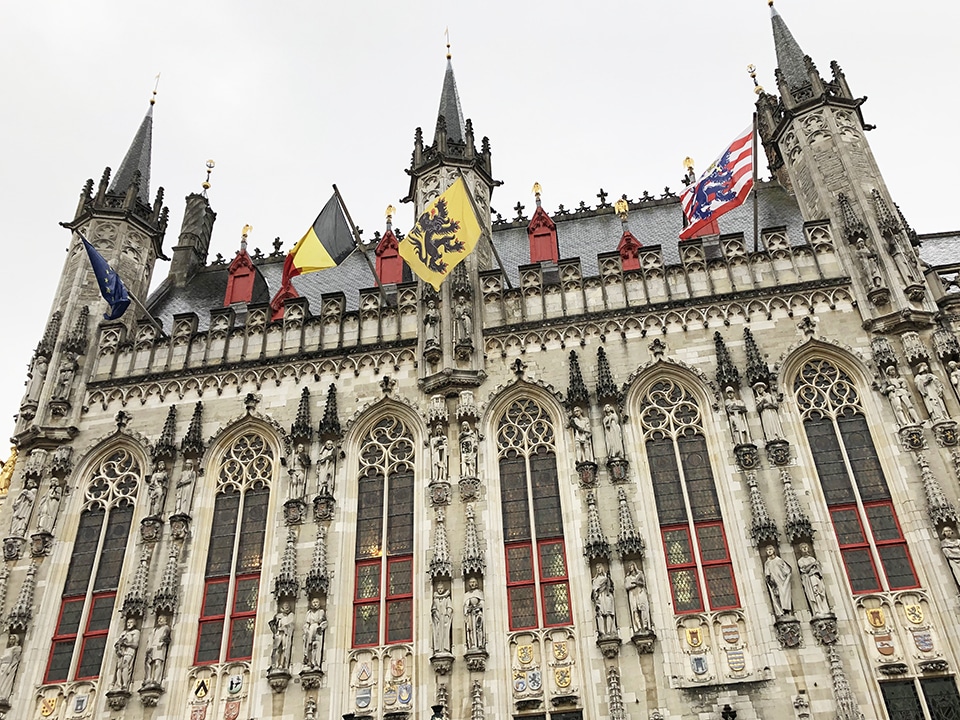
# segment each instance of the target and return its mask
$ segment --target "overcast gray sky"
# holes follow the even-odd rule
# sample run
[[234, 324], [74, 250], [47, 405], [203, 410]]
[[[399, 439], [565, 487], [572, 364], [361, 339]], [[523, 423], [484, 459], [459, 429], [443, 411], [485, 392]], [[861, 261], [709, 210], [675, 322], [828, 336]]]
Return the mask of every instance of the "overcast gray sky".
[[[253, 225], [250, 245], [268, 251], [277, 235], [288, 250], [312, 222], [336, 182], [365, 238], [383, 228], [383, 209], [391, 202], [400, 208], [394, 225], [405, 232], [412, 223], [412, 208], [397, 201], [406, 194], [414, 129], [419, 125], [432, 138], [445, 63], [444, 28], [449, 27], [462, 108], [479, 135], [491, 137], [494, 175], [505, 183], [494, 192], [492, 206], [509, 218], [517, 201], [531, 209], [533, 181], [542, 183], [544, 208], [595, 203], [600, 186], [614, 196], [679, 188], [683, 157], [692, 155], [702, 170], [751, 119], [753, 96], [745, 65], [756, 63], [761, 84], [774, 91], [774, 56], [768, 8], [763, 0], [617, 1], [485, 2], [196, 0], [149, 3], [132, 0], [40, 0], [5, 4], [0, 29], [0, 196], [3, 200], [5, 282], [0, 285], [0, 302], [6, 309], [0, 370], [0, 435], [13, 425], [31, 352], [42, 333], [70, 234], [57, 224], [72, 217], [83, 182], [119, 164], [146, 110], [155, 74], [162, 73], [155, 115], [151, 196], [163, 185], [172, 215], [164, 247], [176, 244], [186, 194], [199, 190], [208, 157], [216, 160], [209, 200], [218, 214], [211, 251], [232, 258], [244, 223]], [[827, 76], [831, 58], [839, 61], [855, 94], [871, 96], [864, 108], [866, 121], [878, 125], [868, 138], [894, 197], [920, 233], [959, 229], [955, 200], [940, 188], [954, 185], [956, 150], [959, 5], [954, 2], [778, 0], [777, 6], [799, 42]], [[159, 261], [153, 284], [165, 276], [168, 264]]]

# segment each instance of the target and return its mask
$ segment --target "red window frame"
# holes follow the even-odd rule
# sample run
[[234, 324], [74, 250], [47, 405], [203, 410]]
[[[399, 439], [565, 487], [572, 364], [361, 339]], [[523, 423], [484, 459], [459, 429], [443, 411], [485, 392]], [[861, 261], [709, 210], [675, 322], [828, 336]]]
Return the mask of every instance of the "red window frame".
[[[537, 609], [536, 596], [536, 576], [533, 553], [533, 543], [528, 540], [506, 544], [504, 548], [506, 576], [507, 595], [510, 631], [525, 630], [539, 627], [539, 618], [535, 613], [543, 611]], [[513, 609], [513, 594], [516, 589], [532, 588], [534, 599], [534, 624], [528, 625], [516, 625]], [[514, 574], [511, 570], [510, 550], [526, 549], [530, 572], [530, 580], [511, 580]]]
[[[686, 614], [704, 611], [704, 594], [701, 586], [696, 554], [688, 525], [679, 525], [661, 526], [661, 537], [668, 574], [674, 610], [675, 614]], [[672, 577], [679, 571], [687, 572], [692, 571], [695, 587], [699, 601], [698, 607], [679, 610], [675, 584]], [[686, 562], [672, 562], [666, 535], [675, 532], [682, 532], [686, 539], [690, 552], [690, 560]]]
[[[877, 553], [880, 557], [881, 567], [888, 586], [892, 590], [902, 590], [920, 587], [916, 571], [909, 548], [903, 535], [898, 516], [891, 500], [884, 500], [865, 503], [864, 508], [873, 541], [877, 548]], [[909, 567], [914, 582], [907, 585], [894, 585], [891, 581], [885, 562], [883, 548], [901, 547]], [[885, 507], [889, 509], [889, 516], [892, 520], [897, 537], [885, 539], [878, 538], [878, 533], [874, 528], [870, 513], [870, 508]]]
[[[234, 577], [233, 594], [230, 617], [226, 661], [249, 660], [252, 656], [252, 640], [255, 635], [255, 627], [251, 631], [251, 655], [234, 655], [233, 639], [235, 625], [239, 622], [253, 618], [255, 622], [259, 602], [260, 573], [248, 573]], [[255, 581], [254, 590], [255, 603], [251, 610], [237, 610], [237, 603], [240, 598], [239, 588], [241, 583], [250, 580]]]
[[[537, 571], [540, 584], [540, 601], [541, 623], [543, 627], [562, 627], [572, 623], [572, 607], [570, 607], [570, 596], [568, 575], [569, 571], [565, 551], [565, 543], [563, 538], [550, 538], [537, 541]], [[547, 609], [547, 596], [546, 587], [565, 585], [568, 605], [568, 618], [562, 622], [552, 623], [546, 622], [549, 615]], [[547, 577], [543, 567], [543, 547], [554, 545], [559, 546], [564, 569], [563, 575], [559, 575]]]
[[[373, 560], [357, 561], [355, 566], [354, 595], [351, 634], [353, 648], [379, 646], [379, 639], [381, 624], [379, 612], [383, 579], [381, 559], [377, 558]], [[377, 637], [375, 642], [359, 644], [356, 641], [356, 624], [358, 607], [374, 606], [378, 609], [377, 629]], [[359, 578], [363, 567], [377, 567], [377, 575], [376, 593], [375, 596], [359, 598], [360, 585]]]
[[229, 593], [230, 576], [222, 576], [214, 578], [210, 578], [205, 581], [201, 609], [201, 613], [198, 623], [198, 632], [196, 642], [194, 658], [194, 665], [202, 666], [219, 662], [221, 650], [218, 648], [217, 657], [209, 660], [200, 660], [198, 656], [204, 626], [213, 624], [220, 623], [220, 647], [222, 648], [223, 633], [226, 626], [227, 611], [226, 613], [227, 602], [225, 598], [223, 613], [206, 614], [209, 589], [216, 585], [226, 585]]
[[[739, 608], [740, 603], [737, 585], [723, 523], [720, 521], [694, 522], [697, 541], [698, 558], [704, 570], [704, 580], [706, 584], [706, 595], [701, 598], [701, 603], [709, 604], [711, 611]], [[711, 567], [726, 567], [729, 572], [730, 583], [733, 589], [733, 604], [718, 606], [714, 606], [710, 600], [712, 596], [710, 589], [710, 580], [707, 574], [706, 569]], [[715, 527], [719, 529], [724, 555], [723, 559], [717, 559], [705, 560], [701, 541], [700, 529]]]
[[[75, 680], [91, 680], [99, 677], [99, 671], [102, 667], [103, 653], [101, 656], [101, 660], [98, 666], [98, 673], [91, 675], [79, 675], [89, 641], [96, 638], [105, 638], [109, 632], [115, 606], [116, 590], [92, 594], [87, 605], [87, 616], [79, 654], [77, 658]], [[94, 617], [94, 610], [99, 600], [111, 599], [111, 609], [103, 628], [90, 630], [90, 624]]]
[[[69, 633], [61, 633], [64, 611], [68, 604], [79, 603], [81, 616], [84, 608], [86, 599], [85, 594], [69, 597], [62, 599], [49, 654], [44, 674], [44, 683], [64, 682], [68, 680], [76, 646], [76, 641], [79, 633], [80, 617], [77, 621], [77, 629]], [[65, 670], [65, 676], [61, 678], [51, 678], [49, 674], [56, 649], [60, 645], [70, 645], [70, 661]]]
[[[382, 578], [386, 591], [384, 595], [384, 615], [382, 624], [384, 632], [384, 644], [388, 645], [413, 641], [413, 558], [412, 554], [387, 557], [386, 575]], [[404, 637], [391, 639], [391, 608], [404, 603], [409, 603], [409, 631]], [[402, 563], [409, 563], [408, 586], [410, 591], [392, 593], [390, 579], [393, 566]]]

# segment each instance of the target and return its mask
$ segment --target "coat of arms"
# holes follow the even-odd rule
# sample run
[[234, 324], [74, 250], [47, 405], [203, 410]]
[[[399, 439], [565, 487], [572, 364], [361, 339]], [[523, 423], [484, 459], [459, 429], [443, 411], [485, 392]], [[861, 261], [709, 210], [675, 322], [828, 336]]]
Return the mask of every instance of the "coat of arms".
[[697, 675], [704, 675], [707, 671], [707, 660], [705, 655], [701, 654], [691, 655], [690, 658], [691, 665], [693, 672]]
[[391, 661], [391, 672], [394, 677], [402, 677], [404, 673], [405, 667], [405, 662], [403, 657], [399, 657], [401, 658], [396, 658]]
[[42, 717], [50, 717], [54, 712], [57, 705], [57, 695], [49, 698], [44, 698], [41, 700], [40, 713]]
[[361, 709], [364, 709], [370, 706], [372, 699], [372, 690], [370, 686], [357, 689], [355, 702], [357, 707]]
[[228, 694], [234, 695], [240, 692], [243, 686], [243, 676], [239, 674], [235, 674], [228, 677], [227, 690]]
[[410, 705], [412, 698], [412, 684], [408, 682], [400, 685], [398, 689], [398, 698], [401, 704], [406, 705]]
[[83, 713], [86, 709], [88, 704], [89, 699], [89, 695], [85, 694], [81, 695], [77, 695], [74, 697], [74, 701], [73, 714], [79, 714]]
[[398, 696], [397, 688], [391, 684], [385, 689], [383, 698], [385, 705], [390, 706], [394, 705], [397, 702]]
[[572, 679], [571, 671], [569, 667], [559, 667], [561, 668], [556, 668], [554, 672], [556, 685], [560, 688], [564, 689], [570, 686]]
[[722, 636], [725, 642], [732, 644], [736, 644], [740, 638], [739, 627], [734, 623], [729, 624], [725, 624], [721, 626]]
[[743, 650], [728, 650], [726, 653], [727, 657], [727, 661], [730, 668], [734, 673], [741, 673], [745, 668], [746, 664], [745, 659], [745, 655]]
[[568, 657], [569, 653], [567, 642], [557, 642], [553, 643], [553, 653], [555, 660], [562, 661]]
[[224, 720], [236, 720], [239, 716], [241, 704], [239, 700], [231, 700], [226, 703], [224, 715]]
[[192, 720], [205, 720], [206, 717], [208, 704], [205, 703], [201, 704], [192, 706], [190, 718]]
[[925, 652], [931, 652], [934, 648], [934, 643], [930, 630], [915, 630], [912, 632], [915, 644], [920, 651]]
[[525, 692], [527, 687], [526, 682], [526, 675], [523, 671], [518, 671], [514, 673], [514, 678], [513, 687], [515, 693], [521, 693]]
[[883, 608], [871, 608], [866, 610], [867, 619], [870, 625], [877, 628], [881, 628], [885, 626], [885, 616]]
[[527, 644], [525, 645], [518, 645], [517, 650], [517, 658], [519, 663], [525, 665], [533, 661], [533, 644]]
[[918, 624], [922, 623], [924, 619], [924, 615], [922, 607], [920, 604], [913, 604], [904, 606], [904, 611], [908, 621], [913, 624]]
[[194, 697], [201, 699], [205, 698], [209, 692], [210, 687], [208, 678], [198, 678], [195, 682], [193, 692]]
[[539, 691], [542, 687], [542, 675], [540, 669], [536, 669], [527, 671], [527, 684], [531, 691]]
[[372, 672], [369, 663], [364, 662], [360, 664], [357, 674], [357, 681], [361, 683], [368, 682], [372, 676]]
[[694, 648], [702, 645], [703, 640], [701, 628], [697, 627], [698, 628], [686, 628], [686, 638], [689, 646]]
[[889, 656], [893, 654], [895, 649], [893, 643], [893, 639], [890, 633], [886, 633], [880, 634], [874, 636], [875, 643], [878, 650], [882, 655]]

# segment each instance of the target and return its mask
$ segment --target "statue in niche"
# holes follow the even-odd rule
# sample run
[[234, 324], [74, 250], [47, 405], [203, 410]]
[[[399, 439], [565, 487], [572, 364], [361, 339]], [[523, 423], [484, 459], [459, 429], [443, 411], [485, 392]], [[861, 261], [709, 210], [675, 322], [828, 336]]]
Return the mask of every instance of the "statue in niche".
[[628, 605], [630, 609], [631, 624], [634, 634], [650, 630], [651, 625], [649, 603], [644, 574], [636, 562], [631, 562], [627, 569], [624, 581], [625, 588], [627, 592]]
[[599, 564], [593, 579], [591, 598], [594, 604], [598, 635], [603, 636], [613, 635], [617, 633], [614, 604], [614, 588], [613, 583], [608, 574], [605, 565]]
[[432, 632], [432, 647], [435, 655], [451, 653], [452, 645], [452, 627], [453, 609], [449, 585], [445, 582], [439, 582], [434, 589], [431, 610]]
[[458, 345], [472, 345], [472, 317], [464, 296], [459, 296], [454, 307], [454, 315], [455, 343]]
[[163, 678], [168, 649], [171, 641], [171, 631], [168, 616], [161, 614], [156, 616], [156, 624], [151, 634], [145, 653], [145, 674], [144, 685], [161, 685]]
[[797, 560], [801, 583], [804, 592], [814, 616], [827, 615], [831, 612], [827, 598], [822, 569], [818, 560], [813, 556], [809, 544], [801, 543], [798, 547], [799, 556]]
[[198, 475], [195, 469], [194, 460], [189, 458], [184, 461], [184, 466], [177, 483], [176, 491], [175, 514], [190, 515]]
[[305, 450], [303, 444], [299, 443], [291, 456], [289, 471], [290, 479], [290, 499], [300, 500], [306, 493], [306, 469], [310, 463], [309, 455]]
[[942, 553], [947, 560], [956, 582], [960, 587], [960, 538], [958, 538], [954, 528], [948, 525], [942, 528], [940, 544]]
[[322, 664], [325, 636], [325, 631], [327, 627], [327, 621], [325, 611], [321, 606], [320, 597], [312, 597], [304, 622], [303, 636], [304, 644], [304, 656], [303, 663], [306, 668], [320, 669]]
[[437, 308], [435, 301], [431, 299], [427, 303], [424, 313], [423, 321], [424, 323], [424, 336], [425, 346], [439, 345], [440, 339], [440, 314]]
[[37, 487], [34, 485], [27, 485], [17, 496], [13, 503], [12, 509], [11, 526], [11, 536], [16, 537], [25, 537], [26, 531], [37, 493]]
[[48, 492], [42, 496], [38, 506], [38, 519], [37, 526], [38, 532], [45, 533], [52, 533], [59, 511], [63, 491], [60, 485], [55, 479], [51, 479]]
[[463, 420], [459, 435], [460, 457], [460, 473], [461, 477], [477, 477], [477, 464], [478, 440], [476, 431], [471, 427], [469, 422]]
[[284, 600], [280, 604], [278, 611], [269, 622], [269, 627], [273, 634], [270, 670], [285, 670], [289, 669], [292, 657], [292, 643], [294, 628], [294, 617], [288, 601]]
[[736, 445], [746, 444], [750, 442], [749, 432], [746, 417], [746, 406], [744, 402], [737, 397], [733, 388], [728, 386], [725, 390], [725, 401], [724, 405], [727, 415], [734, 443]]
[[947, 366], [949, 371], [949, 377], [951, 384], [956, 392], [960, 395], [960, 363], [954, 361], [950, 361]]
[[778, 555], [774, 545], [767, 545], [766, 550], [767, 558], [764, 565], [764, 573], [766, 581], [773, 604], [774, 613], [777, 618], [793, 613], [793, 608], [791, 592], [791, 580], [793, 571], [789, 564]]
[[779, 400], [767, 387], [765, 383], [759, 382], [754, 385], [756, 404], [765, 438], [768, 442], [782, 440], [784, 436], [779, 415]]
[[908, 285], [918, 284], [922, 284], [923, 280], [917, 267], [916, 261], [913, 255], [912, 249], [904, 251], [900, 243], [895, 235], [890, 235], [887, 239], [887, 248], [889, 253], [895, 261], [904, 283]]
[[882, 287], [883, 283], [878, 257], [874, 251], [868, 247], [864, 239], [860, 238], [856, 244], [856, 255], [861, 267], [863, 273], [869, 280], [870, 287], [874, 289]]
[[894, 366], [890, 365], [886, 367], [883, 382], [882, 393], [887, 396], [895, 416], [896, 421], [901, 428], [906, 425], [919, 424], [920, 418], [913, 404], [907, 383], [898, 373]]
[[604, 415], [603, 419], [604, 437], [607, 450], [607, 456], [608, 460], [619, 459], [625, 459], [625, 454], [622, 427], [616, 411], [611, 404], [605, 404], [603, 411]]
[[446, 434], [442, 425], [438, 423], [434, 428], [434, 432], [430, 439], [430, 443], [432, 467], [432, 480], [436, 482], [446, 482], [448, 477], [448, 442]]
[[594, 463], [595, 459], [592, 441], [592, 432], [589, 419], [583, 413], [582, 407], [576, 406], [573, 410], [570, 420], [570, 426], [574, 432], [576, 462], [578, 465], [582, 463]]
[[318, 478], [318, 492], [332, 492], [336, 470], [337, 454], [338, 449], [333, 441], [327, 440], [321, 448], [317, 462]]
[[162, 514], [164, 507], [167, 489], [168, 474], [166, 470], [165, 462], [161, 460], [156, 463], [155, 469], [148, 482], [148, 499], [149, 503], [148, 516], [157, 517]]
[[135, 658], [138, 648], [141, 634], [137, 626], [135, 617], [126, 618], [125, 628], [115, 643], [116, 667], [113, 685], [113, 689], [128, 692], [131, 684]]
[[39, 399], [40, 392], [47, 373], [49, 361], [44, 355], [37, 355], [34, 359], [28, 372], [29, 379], [25, 393], [20, 406], [36, 403]]
[[468, 580], [464, 603], [465, 629], [465, 643], [467, 650], [479, 650], [485, 648], [485, 638], [483, 592], [476, 577], [472, 577]]
[[73, 352], [68, 352], [59, 367], [54, 391], [52, 396], [54, 400], [65, 401], [69, 398], [70, 392], [75, 374], [78, 368], [76, 356]]
[[944, 401], [944, 387], [939, 378], [930, 371], [927, 363], [921, 363], [918, 368], [914, 379], [930, 418], [931, 422], [935, 423], [947, 420], [948, 416]]
[[7, 646], [0, 658], [0, 700], [9, 700], [11, 696], [14, 682], [20, 663], [22, 652], [22, 648], [19, 635], [13, 633], [8, 634]]

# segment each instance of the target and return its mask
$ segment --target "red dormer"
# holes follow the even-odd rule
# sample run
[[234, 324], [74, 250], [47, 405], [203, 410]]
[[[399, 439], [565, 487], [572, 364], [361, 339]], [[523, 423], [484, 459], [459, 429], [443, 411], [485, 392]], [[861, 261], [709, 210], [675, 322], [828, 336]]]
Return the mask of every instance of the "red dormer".
[[638, 239], [628, 230], [625, 228], [622, 236], [619, 242], [617, 250], [620, 255], [622, 270], [639, 270], [640, 266], [638, 256], [639, 250], [642, 246]]
[[401, 283], [403, 274], [403, 260], [398, 251], [398, 241], [389, 224], [387, 229], [377, 246], [375, 251], [376, 257], [376, 268], [377, 274], [382, 284]]
[[530, 251], [530, 262], [535, 263], [546, 261], [559, 262], [558, 236], [555, 223], [541, 207], [540, 202], [539, 186], [537, 185], [534, 190], [537, 200], [537, 207], [528, 225], [527, 229]]
[[252, 260], [246, 250], [246, 242], [243, 242], [240, 249], [228, 269], [228, 278], [224, 301], [224, 308], [238, 302], [249, 303], [252, 299], [256, 273]]

